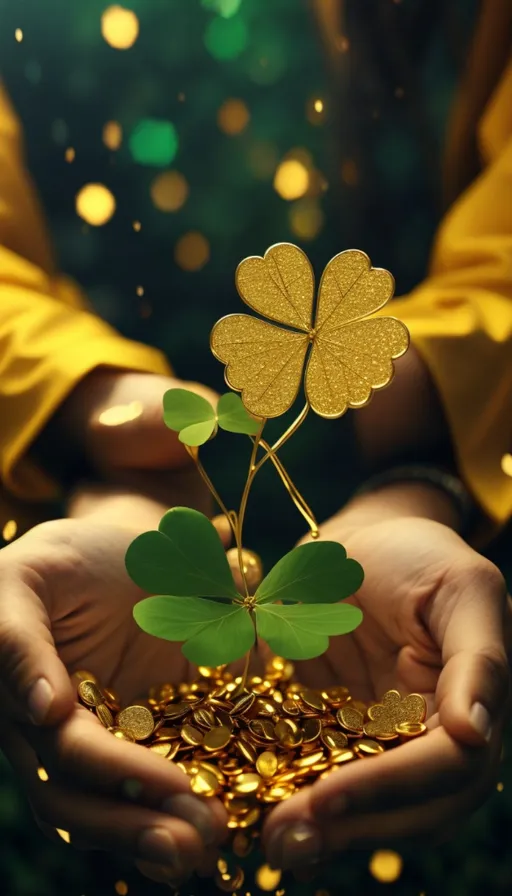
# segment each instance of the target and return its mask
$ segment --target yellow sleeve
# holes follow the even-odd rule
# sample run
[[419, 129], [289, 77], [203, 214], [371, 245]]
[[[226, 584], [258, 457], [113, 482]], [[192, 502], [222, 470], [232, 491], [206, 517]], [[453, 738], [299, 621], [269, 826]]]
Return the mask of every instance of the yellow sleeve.
[[430, 275], [410, 296], [393, 302], [393, 313], [407, 324], [415, 345], [427, 364], [441, 396], [457, 453], [461, 472], [481, 505], [496, 522], [504, 523], [512, 513], [512, 477], [502, 469], [502, 457], [512, 450], [512, 133], [510, 113], [512, 106], [512, 66], [504, 79], [492, 111], [493, 129], [487, 132], [488, 165], [454, 204], [442, 223], [436, 239]]
[[158, 351], [123, 338], [86, 308], [84, 299], [73, 283], [55, 272], [42, 216], [23, 163], [20, 126], [5, 94], [0, 88], [0, 479], [16, 495], [34, 500], [53, 497], [57, 486], [27, 456], [28, 449], [57, 408], [80, 380], [95, 367], [104, 366], [165, 374], [170, 372], [167, 362]]

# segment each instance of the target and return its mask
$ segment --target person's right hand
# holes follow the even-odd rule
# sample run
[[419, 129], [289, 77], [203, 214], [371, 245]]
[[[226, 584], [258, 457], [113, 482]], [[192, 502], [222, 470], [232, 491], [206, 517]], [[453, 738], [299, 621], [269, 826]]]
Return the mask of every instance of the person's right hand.
[[[187, 679], [189, 671], [178, 645], [145, 635], [134, 622], [131, 608], [144, 594], [129, 580], [124, 567], [124, 554], [135, 532], [90, 520], [60, 520], [42, 524], [0, 552], [0, 704], [3, 710], [0, 743], [30, 801], [39, 826], [53, 837], [57, 828], [69, 831], [73, 846], [117, 851], [162, 867], [148, 866], [151, 877], [179, 882], [195, 869], [207, 870], [225, 833], [226, 812], [217, 800], [203, 801], [191, 793], [187, 777], [175, 765], [136, 744], [115, 739], [88, 710], [78, 704], [68, 674], [87, 668], [106, 686], [116, 689], [124, 703], [145, 696], [150, 685], [160, 682]], [[46, 769], [50, 780], [42, 782], [37, 773], [39, 763]]]

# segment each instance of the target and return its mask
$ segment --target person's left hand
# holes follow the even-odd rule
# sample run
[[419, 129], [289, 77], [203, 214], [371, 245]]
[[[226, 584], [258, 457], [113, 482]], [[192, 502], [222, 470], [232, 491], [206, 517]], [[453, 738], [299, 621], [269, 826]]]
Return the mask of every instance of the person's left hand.
[[380, 755], [377, 761], [353, 761], [276, 807], [264, 827], [264, 843], [269, 861], [276, 867], [296, 869], [312, 866], [340, 851], [355, 846], [369, 847], [419, 837], [431, 839], [446, 838], [486, 796], [495, 778], [500, 755], [501, 732], [507, 705], [509, 678], [503, 629], [507, 601], [503, 578], [496, 567], [474, 551], [451, 529], [431, 520], [408, 516], [385, 519], [385, 503], [379, 494], [384, 522], [375, 522], [380, 513], [372, 513], [367, 524], [349, 525], [342, 513], [322, 528], [322, 538], [341, 541], [365, 569], [365, 580], [357, 595], [349, 600], [365, 613], [361, 626], [352, 635], [331, 639], [329, 652], [319, 659], [297, 664], [297, 679], [313, 688], [344, 683], [357, 699], [377, 701], [388, 689], [397, 688], [403, 695], [418, 691], [427, 699], [428, 734]]

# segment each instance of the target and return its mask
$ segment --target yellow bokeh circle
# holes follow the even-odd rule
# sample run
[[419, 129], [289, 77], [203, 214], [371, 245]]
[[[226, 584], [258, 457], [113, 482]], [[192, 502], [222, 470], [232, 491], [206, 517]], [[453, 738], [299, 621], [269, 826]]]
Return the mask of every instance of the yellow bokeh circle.
[[386, 883], [395, 881], [400, 877], [403, 866], [403, 859], [399, 854], [391, 850], [382, 849], [374, 852], [370, 859], [369, 866], [370, 872], [374, 878], [381, 882]]
[[289, 220], [290, 228], [294, 234], [302, 240], [306, 241], [315, 239], [318, 235], [322, 228], [324, 223], [324, 215], [322, 210], [316, 201], [312, 199], [303, 199], [296, 202], [290, 207], [289, 216]]
[[248, 125], [250, 118], [249, 110], [243, 100], [231, 98], [226, 100], [219, 109], [217, 115], [217, 122], [220, 130], [229, 135], [232, 136], [242, 133]]
[[118, 150], [122, 142], [123, 133], [121, 125], [116, 121], [112, 120], [105, 123], [102, 134], [103, 143], [111, 150], [114, 151]]
[[179, 267], [187, 271], [195, 271], [200, 269], [208, 262], [210, 255], [210, 248], [208, 240], [199, 231], [190, 231], [183, 235], [177, 242], [175, 246], [175, 260]]
[[101, 32], [104, 39], [108, 44], [114, 48], [123, 50], [131, 47], [135, 42], [139, 34], [139, 20], [134, 12], [119, 5], [111, 5], [103, 13], [101, 19]]
[[116, 202], [114, 197], [110, 190], [104, 185], [100, 183], [91, 183], [83, 186], [76, 196], [75, 205], [77, 214], [85, 221], [89, 224], [95, 226], [101, 226], [108, 222], [114, 213], [116, 208]]
[[164, 212], [174, 212], [180, 209], [188, 199], [189, 189], [186, 178], [180, 172], [172, 170], [163, 172], [156, 177], [151, 184], [150, 189], [151, 198], [155, 206], [160, 210]]
[[280, 163], [275, 173], [274, 180], [274, 188], [281, 198], [288, 200], [292, 200], [300, 198], [307, 192], [309, 185], [309, 174], [308, 169], [302, 161], [296, 158], [286, 159]]

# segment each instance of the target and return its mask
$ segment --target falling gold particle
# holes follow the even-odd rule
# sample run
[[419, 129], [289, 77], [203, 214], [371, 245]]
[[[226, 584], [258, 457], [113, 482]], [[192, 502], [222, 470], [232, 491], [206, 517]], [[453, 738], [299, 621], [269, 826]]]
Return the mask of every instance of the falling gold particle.
[[75, 205], [77, 214], [90, 225], [97, 226], [105, 225], [112, 216], [116, 208], [116, 202], [114, 197], [110, 190], [104, 185], [100, 183], [89, 183], [82, 187], [76, 196]]
[[101, 17], [101, 32], [104, 39], [109, 45], [116, 49], [129, 49], [135, 42], [139, 33], [139, 20], [134, 12], [119, 5], [113, 5], [106, 8]]
[[49, 778], [47, 771], [41, 766], [39, 766], [37, 772], [38, 777], [42, 782], [46, 782], [50, 779]]
[[103, 142], [110, 150], [115, 151], [119, 149], [122, 143], [123, 133], [121, 125], [116, 121], [109, 121], [103, 126], [102, 137]]
[[186, 179], [180, 172], [172, 170], [163, 172], [154, 179], [150, 187], [150, 194], [155, 207], [164, 212], [174, 212], [178, 210], [183, 206], [187, 199], [189, 194], [189, 187]]
[[281, 870], [272, 869], [269, 865], [265, 864], [257, 869], [255, 876], [256, 883], [260, 889], [266, 892], [271, 892], [279, 885], [282, 874]]
[[379, 881], [387, 883], [395, 881], [400, 877], [403, 866], [403, 859], [399, 854], [391, 850], [378, 850], [371, 856], [369, 864], [369, 870], [373, 877]]
[[98, 422], [105, 426], [118, 426], [134, 420], [141, 416], [143, 412], [143, 404], [139, 401], [135, 400], [125, 405], [119, 405], [110, 407], [99, 414]]
[[312, 199], [303, 199], [296, 202], [290, 207], [289, 214], [289, 222], [290, 228], [294, 235], [305, 241], [316, 239], [324, 224], [324, 215], [322, 210], [316, 201]]
[[21, 28], [16, 28], [15, 31], [15, 39], [18, 43], [22, 42], [23, 38], [23, 32]]
[[11, 519], [6, 522], [3, 528], [2, 532], [2, 536], [4, 541], [8, 542], [12, 540], [16, 536], [18, 528], [16, 520]]
[[76, 156], [76, 152], [74, 148], [72, 147], [68, 147], [65, 152], [65, 161], [69, 163], [73, 162]]
[[69, 844], [71, 840], [69, 832], [65, 830], [56, 828], [55, 830], [62, 840], [68, 844]]
[[195, 231], [190, 231], [185, 234], [176, 242], [174, 255], [175, 260], [179, 267], [187, 271], [194, 271], [199, 270], [208, 262], [210, 255], [210, 248], [208, 240], [199, 232]]
[[504, 789], [504, 783], [502, 782], [498, 782], [496, 786], [496, 788], [498, 792], [502, 792]]
[[144, 294], [144, 287], [140, 286], [139, 285], [136, 289], [136, 292], [137, 296], [142, 297]]
[[502, 456], [501, 463], [501, 468], [504, 474], [508, 476], [512, 477], [512, 453], [506, 453]]
[[226, 100], [219, 109], [217, 115], [217, 123], [220, 130], [231, 136], [237, 135], [243, 132], [249, 123], [250, 118], [250, 114], [246, 105], [242, 100], [230, 98]]
[[117, 896], [127, 896], [129, 889], [127, 884], [124, 880], [120, 880], [115, 883], [114, 888]]
[[136, 220], [132, 224], [134, 231], [139, 232], [141, 231], [142, 225], [140, 221]]
[[289, 158], [280, 163], [276, 171], [273, 184], [276, 191], [283, 199], [292, 200], [300, 198], [307, 192], [309, 185], [309, 172], [305, 164], [297, 158]]

